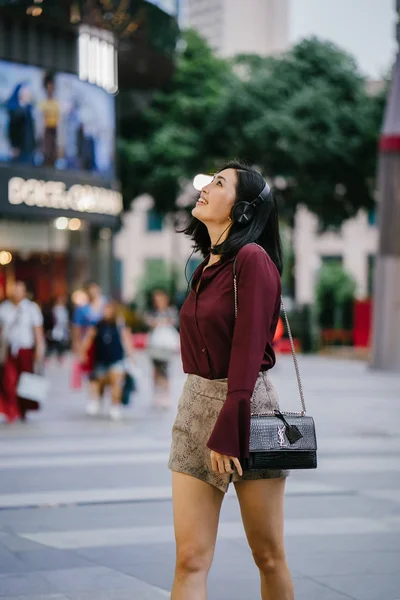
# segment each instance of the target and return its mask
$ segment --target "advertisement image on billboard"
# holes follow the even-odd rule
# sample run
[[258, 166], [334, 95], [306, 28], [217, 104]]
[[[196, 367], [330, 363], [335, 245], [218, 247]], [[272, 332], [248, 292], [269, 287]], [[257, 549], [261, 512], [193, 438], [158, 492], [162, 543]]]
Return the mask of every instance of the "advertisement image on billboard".
[[77, 75], [62, 73], [50, 73], [40, 68], [8, 62], [0, 61], [0, 161], [27, 166], [50, 167], [62, 170], [78, 170], [95, 173], [106, 178], [114, 178], [115, 117], [114, 110], [114, 97], [101, 88], [80, 80]]

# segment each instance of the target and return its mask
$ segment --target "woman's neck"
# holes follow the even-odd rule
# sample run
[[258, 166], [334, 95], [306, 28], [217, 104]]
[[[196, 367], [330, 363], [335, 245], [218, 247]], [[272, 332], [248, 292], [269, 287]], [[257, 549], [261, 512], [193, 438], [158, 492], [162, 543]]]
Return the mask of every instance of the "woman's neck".
[[[211, 248], [215, 247], [214, 246], [222, 244], [227, 238], [229, 234], [229, 231], [231, 227], [232, 223], [227, 224], [229, 225], [220, 225], [212, 226], [214, 225], [207, 226], [211, 244]], [[211, 254], [211, 258], [214, 256]]]

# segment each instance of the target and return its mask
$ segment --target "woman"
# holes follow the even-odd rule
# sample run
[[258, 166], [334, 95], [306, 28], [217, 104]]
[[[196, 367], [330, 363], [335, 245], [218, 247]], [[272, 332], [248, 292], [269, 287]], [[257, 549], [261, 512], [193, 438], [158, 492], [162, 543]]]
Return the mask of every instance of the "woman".
[[[152, 294], [153, 311], [145, 315], [146, 324], [150, 327], [151, 331], [149, 352], [151, 356], [153, 365], [154, 391], [153, 404], [154, 408], [170, 408], [169, 385], [168, 373], [170, 361], [175, 350], [179, 351], [179, 336], [176, 330], [178, 323], [178, 313], [176, 308], [172, 306], [168, 295], [162, 289], [155, 289]], [[163, 348], [163, 339], [166, 345]], [[156, 339], [160, 333], [160, 339]], [[168, 339], [165, 340], [166, 335]]]
[[86, 358], [89, 348], [94, 344], [94, 361], [93, 382], [96, 387], [97, 395], [97, 402], [99, 406], [106, 386], [110, 385], [112, 402], [109, 415], [112, 420], [119, 420], [121, 416], [120, 406], [125, 375], [124, 356], [133, 358], [133, 351], [129, 331], [119, 318], [117, 303], [110, 302], [105, 305], [103, 319], [95, 326], [89, 328], [82, 345], [82, 361]]
[[47, 339], [47, 357], [49, 357], [53, 354], [56, 354], [59, 364], [62, 365], [65, 354], [67, 350], [70, 337], [70, 320], [68, 308], [68, 302], [66, 297], [62, 295], [56, 297], [49, 311], [43, 311], [44, 315], [46, 337]]
[[[77, 305], [73, 315], [72, 324], [72, 342], [74, 355], [82, 356], [82, 342], [89, 328], [94, 327], [100, 322], [103, 317], [106, 299], [102, 294], [101, 288], [97, 282], [89, 281], [86, 285], [85, 291], [82, 297], [83, 302]], [[98, 398], [97, 384], [92, 382], [93, 365], [94, 361], [94, 348], [92, 344], [85, 353], [86, 359], [80, 364], [79, 369], [81, 373], [87, 374], [90, 382], [89, 389], [89, 401], [86, 408], [86, 413], [92, 416], [96, 415], [100, 409]]]
[[[249, 453], [250, 412], [266, 412], [278, 407], [277, 395], [266, 372], [276, 364], [272, 343], [279, 316], [280, 305], [282, 257], [276, 204], [261, 175], [254, 169], [234, 161], [220, 171], [203, 189], [192, 214], [194, 218], [186, 232], [206, 258], [194, 273], [191, 290], [181, 310], [181, 349], [184, 370], [188, 375], [178, 407], [178, 412], [173, 429], [169, 467], [172, 471], [174, 521], [177, 555], [171, 600], [205, 600], [207, 596], [207, 576], [212, 562], [222, 501], [230, 481], [234, 482], [248, 541], [261, 576], [261, 596], [263, 600], [294, 600], [293, 585], [285, 557], [283, 537], [283, 506], [286, 471], [243, 472], [241, 462]], [[236, 260], [238, 312], [235, 320], [233, 269]]]

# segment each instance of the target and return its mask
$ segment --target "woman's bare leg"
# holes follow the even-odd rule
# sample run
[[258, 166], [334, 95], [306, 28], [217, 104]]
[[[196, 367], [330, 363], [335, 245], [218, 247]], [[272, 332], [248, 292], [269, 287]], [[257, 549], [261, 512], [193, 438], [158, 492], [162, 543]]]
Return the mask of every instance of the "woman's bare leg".
[[207, 576], [213, 560], [221, 506], [224, 497], [224, 493], [207, 483], [185, 474], [173, 472], [172, 479], [174, 522], [176, 545], [176, 565], [174, 582], [171, 596], [171, 600], [207, 600]]
[[242, 518], [248, 541], [256, 564], [260, 571], [262, 600], [294, 600], [294, 593], [292, 580], [286, 560], [284, 548], [284, 500], [285, 478], [274, 478], [270, 479], [238, 482], [235, 486], [241, 509]]
[[121, 402], [123, 386], [124, 378], [126, 373], [114, 372], [109, 373], [109, 380], [111, 389], [111, 393], [112, 403], [115, 406], [119, 406]]

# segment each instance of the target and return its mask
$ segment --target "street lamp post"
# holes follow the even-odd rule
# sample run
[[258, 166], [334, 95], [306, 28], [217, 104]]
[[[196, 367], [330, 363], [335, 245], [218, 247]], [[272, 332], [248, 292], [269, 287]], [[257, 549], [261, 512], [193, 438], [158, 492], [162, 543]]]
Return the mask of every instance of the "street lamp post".
[[[377, 369], [390, 370], [400, 372], [400, 53], [398, 48], [391, 87], [388, 97], [380, 143], [379, 162], [379, 195], [380, 205], [379, 210], [380, 232], [379, 248], [376, 264], [374, 299], [374, 314], [372, 367]], [[397, 39], [400, 46], [400, 0], [396, 0], [396, 8], [398, 16], [397, 31]]]

